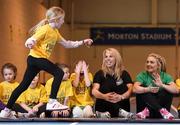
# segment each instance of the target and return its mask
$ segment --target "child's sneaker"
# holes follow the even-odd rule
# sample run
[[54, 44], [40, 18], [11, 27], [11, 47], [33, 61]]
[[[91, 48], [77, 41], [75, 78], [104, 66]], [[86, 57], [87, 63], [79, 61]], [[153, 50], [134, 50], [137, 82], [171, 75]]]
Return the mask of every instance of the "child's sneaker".
[[5, 108], [6, 109], [1, 110], [0, 117], [1, 118], [7, 118], [12, 119], [16, 119], [16, 117], [14, 113], [10, 110]]
[[134, 113], [128, 112], [123, 109], [119, 108], [119, 117], [125, 118], [134, 119], [136, 118], [136, 115]]
[[109, 112], [108, 111], [104, 112], [102, 112], [96, 111], [96, 117], [99, 118], [111, 118], [111, 116]]
[[173, 120], [174, 118], [174, 117], [166, 108], [162, 108], [161, 110], [160, 108], [160, 113], [164, 119]]
[[144, 110], [136, 114], [136, 117], [140, 119], [146, 119], [146, 117], [149, 117], [150, 113], [148, 108], [146, 107]]
[[68, 106], [60, 104], [57, 100], [56, 100], [52, 102], [48, 102], [46, 106], [46, 110], [59, 110], [68, 109]]

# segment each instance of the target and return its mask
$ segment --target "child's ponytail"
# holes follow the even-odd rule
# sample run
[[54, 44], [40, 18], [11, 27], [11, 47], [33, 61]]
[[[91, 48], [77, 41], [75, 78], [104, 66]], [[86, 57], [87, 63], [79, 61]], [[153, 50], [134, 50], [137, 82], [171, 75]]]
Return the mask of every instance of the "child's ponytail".
[[37, 25], [36, 25], [29, 30], [29, 35], [31, 36], [35, 33], [38, 28], [46, 24], [48, 24], [48, 20], [46, 19], [41, 20]]

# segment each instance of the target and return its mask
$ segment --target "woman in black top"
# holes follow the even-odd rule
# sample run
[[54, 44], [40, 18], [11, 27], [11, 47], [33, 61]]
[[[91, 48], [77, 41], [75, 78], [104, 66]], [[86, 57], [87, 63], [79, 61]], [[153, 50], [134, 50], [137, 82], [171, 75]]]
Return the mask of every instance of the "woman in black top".
[[130, 102], [129, 97], [131, 96], [133, 85], [133, 83], [129, 74], [125, 69], [124, 71], [124, 67], [120, 53], [115, 49], [113, 48], [109, 48], [103, 51], [103, 60], [102, 69], [97, 72], [96, 73], [94, 77], [93, 84], [92, 94], [95, 96], [96, 100], [95, 106], [95, 110], [99, 112], [106, 112], [110, 113], [111, 117], [119, 117], [119, 109], [123, 109], [129, 112], [130, 110]]

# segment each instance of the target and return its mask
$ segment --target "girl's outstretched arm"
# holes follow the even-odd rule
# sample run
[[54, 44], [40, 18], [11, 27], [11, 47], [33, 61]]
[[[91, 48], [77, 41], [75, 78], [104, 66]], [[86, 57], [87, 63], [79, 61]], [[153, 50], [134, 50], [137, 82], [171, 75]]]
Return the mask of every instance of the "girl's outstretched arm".
[[92, 39], [85, 39], [80, 41], [76, 41], [66, 40], [64, 38], [60, 41], [58, 42], [66, 48], [76, 48], [82, 45], [90, 46], [93, 42]]

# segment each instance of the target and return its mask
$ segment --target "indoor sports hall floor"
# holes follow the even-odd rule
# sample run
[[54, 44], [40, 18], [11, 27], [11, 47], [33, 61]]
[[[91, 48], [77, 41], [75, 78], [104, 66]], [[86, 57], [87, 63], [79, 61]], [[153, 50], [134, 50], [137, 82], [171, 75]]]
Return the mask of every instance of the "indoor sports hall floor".
[[[8, 119], [0, 119], [0, 125], [93, 125], [91, 124], [100, 125], [137, 125], [145, 125], [143, 124], [149, 125], [153, 124], [154, 125], [161, 125], [161, 124], [165, 125], [174, 124], [178, 124], [180, 125], [180, 119], [178, 119], [178, 116], [176, 112], [172, 110], [171, 111], [175, 117], [175, 119], [171, 121], [162, 119], [147, 119], [143, 120], [137, 119], [132, 119], [114, 118], [107, 119], [101, 118], [64, 118], [47, 118], [41, 119], [37, 118], [25, 119], [14, 119], [16, 120]], [[131, 110], [132, 112], [136, 112], [136, 109], [135, 111], [136, 104], [135, 97], [132, 97], [131, 100]], [[174, 97], [173, 101], [173, 105], [176, 106], [177, 106], [180, 100], [180, 97]]]

